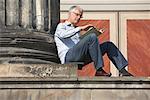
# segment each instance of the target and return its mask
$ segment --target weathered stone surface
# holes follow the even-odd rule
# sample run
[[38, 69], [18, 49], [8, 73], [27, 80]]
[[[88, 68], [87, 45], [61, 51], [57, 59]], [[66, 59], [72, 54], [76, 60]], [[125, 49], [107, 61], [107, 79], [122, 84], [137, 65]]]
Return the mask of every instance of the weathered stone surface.
[[42, 4], [43, 0], [36, 0], [36, 27], [38, 30], [39, 31], [44, 29], [44, 16], [43, 13], [44, 15], [43, 11], [43, 7], [42, 9], [43, 5], [42, 7], [43, 2]]
[[59, 7], [60, 3], [60, 0], [50, 0], [51, 8], [51, 34], [54, 34], [55, 31], [57, 26], [60, 21], [60, 5]]
[[[53, 62], [58, 63], [60, 62], [58, 57], [57, 52], [56, 46], [54, 42], [53, 36], [52, 35], [40, 32], [35, 32], [23, 31], [23, 30], [19, 32], [8, 32], [0, 33], [0, 48], [1, 46], [0, 53], [0, 63], [3, 64], [17, 63], [30, 64], [48, 64]], [[16, 31], [14, 30], [6, 30], [9, 31]]]
[[19, 0], [6, 0], [6, 17], [7, 15], [6, 20], [6, 25], [9, 26], [14, 27], [14, 28], [18, 26], [19, 24]]
[[[5, 27], [5, 0], [0, 0], [0, 28], [4, 27]], [[1, 30], [2, 29], [0, 29], [0, 30]]]
[[[45, 32], [54, 34], [54, 31], [56, 27], [59, 22], [60, 18], [60, 0], [0, 0], [0, 27], [0, 31], [4, 29], [1, 29], [2, 28], [10, 28], [17, 29], [21, 27], [22, 28], [33, 29], [36, 31], [43, 31]], [[51, 33], [50, 31], [51, 29]]]
[[1, 100], [148, 100], [150, 99], [149, 90], [115, 90], [99, 90], [91, 89], [93, 90], [81, 89], [77, 89], [79, 90], [73, 89], [66, 90], [64, 89], [45, 89], [35, 90], [31, 89], [27, 90], [24, 89], [20, 90], [1, 90], [0, 92], [0, 96]]
[[21, 19], [20, 17], [21, 22], [20, 23], [23, 28], [32, 28], [32, 0], [21, 0], [20, 3], [21, 7], [19, 8], [21, 8], [20, 13], [20, 15]]
[[[0, 91], [0, 98], [3, 100], [149, 100], [150, 98], [149, 91], [150, 93], [150, 79], [148, 78], [135, 78], [131, 77], [125, 78], [127, 77], [117, 78], [108, 78], [104, 77], [88, 78], [82, 79], [84, 78], [60, 78], [62, 77], [56, 78], [11, 78], [1, 77], [0, 80]], [[96, 88], [95, 84], [96, 85], [98, 86]]]
[[51, 90], [42, 89], [40, 90], [33, 90], [29, 89], [31, 90], [26, 91], [28, 90], [6, 90], [2, 91], [4, 92], [0, 91], [0, 98], [3, 100], [91, 100], [90, 95], [90, 91], [86, 90], [88, 91], [82, 90], [67, 90], [61, 89], [63, 90], [53, 90], [55, 89]]
[[[36, 89], [45, 88], [52, 88], [63, 89], [61, 88], [68, 89], [73, 89], [71, 88], [78, 89], [150, 89], [150, 79], [148, 78], [134, 78], [130, 77], [126, 78], [127, 77], [117, 78], [118, 77], [114, 78], [110, 77], [111, 78], [105, 77], [100, 77], [88, 78], [88, 77], [84, 79], [84, 80], [78, 77], [63, 77], [59, 76], [61, 77], [44, 77], [46, 78], [40, 77], [5, 77], [1, 77], [0, 80], [0, 88], [9, 88], [7, 89], [14, 88], [21, 88], [23, 83], [24, 85], [23, 89], [28, 89], [32, 88]], [[35, 85], [30, 85], [33, 84]], [[9, 85], [10, 84], [12, 85]]]
[[1, 64], [0, 67], [0, 77], [77, 77], [77, 65], [73, 64]]
[[91, 91], [91, 97], [92, 95], [91, 99], [92, 98], [91, 100], [101, 100], [99, 99], [104, 100], [148, 100], [150, 99], [150, 95], [149, 94], [150, 90], [143, 90], [145, 89], [141, 90], [136, 90], [132, 89], [130, 90], [122, 89], [118, 90], [112, 89], [114, 90], [110, 89], [105, 90], [107, 89], [104, 89], [100, 90], [95, 90]]

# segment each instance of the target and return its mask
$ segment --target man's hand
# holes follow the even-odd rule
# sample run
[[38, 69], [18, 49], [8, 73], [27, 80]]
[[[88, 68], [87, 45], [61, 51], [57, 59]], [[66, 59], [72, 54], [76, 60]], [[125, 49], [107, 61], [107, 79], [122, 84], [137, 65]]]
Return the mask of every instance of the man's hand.
[[105, 31], [105, 29], [103, 28], [99, 30], [99, 32], [104, 33]]
[[90, 27], [94, 27], [93, 26], [92, 24], [86, 24], [88, 25], [80, 26], [79, 27], [81, 30], [82, 32], [84, 30], [85, 31], [89, 29]]

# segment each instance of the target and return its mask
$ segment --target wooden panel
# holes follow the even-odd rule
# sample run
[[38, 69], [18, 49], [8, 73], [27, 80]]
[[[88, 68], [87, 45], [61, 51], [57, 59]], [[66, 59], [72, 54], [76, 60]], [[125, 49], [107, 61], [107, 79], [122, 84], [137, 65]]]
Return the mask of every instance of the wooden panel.
[[150, 38], [150, 20], [140, 20], [136, 19], [138, 20], [127, 20], [127, 49], [129, 65], [128, 67], [129, 71], [135, 75], [136, 76], [150, 76], [150, 46], [149, 40]]
[[[78, 25], [81, 25], [92, 24], [99, 29], [101, 28], [105, 28], [105, 30], [104, 35], [103, 33], [100, 37], [99, 35], [99, 42], [101, 43], [110, 39], [109, 34], [109, 20], [81, 20]], [[84, 66], [82, 70], [78, 70], [78, 76], [86, 76], [93, 77], [95, 74], [95, 69], [93, 65], [93, 63], [91, 63], [89, 64], [85, 66]], [[107, 55], [104, 55], [103, 59], [104, 57], [104, 66], [105, 64], [104, 69], [108, 72], [110, 72], [110, 63], [108, 59]]]

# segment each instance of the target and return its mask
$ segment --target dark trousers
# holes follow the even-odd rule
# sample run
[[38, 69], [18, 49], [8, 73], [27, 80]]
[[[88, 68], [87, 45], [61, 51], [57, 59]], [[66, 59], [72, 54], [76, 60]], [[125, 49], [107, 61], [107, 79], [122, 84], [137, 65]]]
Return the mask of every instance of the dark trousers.
[[85, 63], [82, 65], [85, 65], [89, 63], [94, 62], [94, 63], [96, 70], [103, 67], [104, 65], [103, 59], [102, 56], [106, 53], [108, 57], [116, 67], [119, 71], [120, 70], [129, 64], [128, 63], [127, 61], [123, 56], [117, 47], [111, 42], [106, 42], [99, 44], [99, 42], [96, 35], [93, 33], [94, 34], [90, 34], [85, 37], [78, 42], [75, 46], [68, 51], [65, 58], [65, 63], [74, 62], [81, 62]]

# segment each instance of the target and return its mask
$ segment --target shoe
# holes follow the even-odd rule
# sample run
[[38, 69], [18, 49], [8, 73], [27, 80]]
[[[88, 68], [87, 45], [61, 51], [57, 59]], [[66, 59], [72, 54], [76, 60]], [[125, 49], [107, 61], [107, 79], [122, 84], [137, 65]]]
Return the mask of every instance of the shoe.
[[82, 70], [82, 69], [84, 65], [82, 64], [78, 64], [78, 70]]
[[125, 76], [132, 77], [134, 76], [125, 69], [121, 69], [119, 72], [119, 76]]
[[128, 72], [129, 73], [119, 73], [119, 76], [123, 76], [132, 77], [134, 76], [132, 74]]
[[103, 69], [100, 71], [96, 71], [95, 76], [105, 76], [110, 77], [111, 75], [111, 73], [106, 73]]

